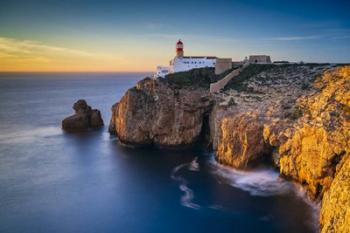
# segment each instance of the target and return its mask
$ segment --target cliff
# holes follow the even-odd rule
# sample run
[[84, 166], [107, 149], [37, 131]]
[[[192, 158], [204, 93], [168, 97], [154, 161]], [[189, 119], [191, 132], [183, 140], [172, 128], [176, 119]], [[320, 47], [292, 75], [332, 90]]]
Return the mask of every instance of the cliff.
[[147, 78], [137, 83], [136, 87], [129, 89], [122, 98], [119, 103], [115, 104], [112, 109], [112, 117], [110, 125], [110, 131], [118, 136], [119, 140], [125, 144], [142, 145], [154, 145], [163, 147], [186, 146], [194, 144], [200, 137], [203, 126], [203, 120], [211, 108], [212, 102], [208, 92], [205, 88], [200, 87], [194, 88], [188, 87], [184, 88], [180, 88], [164, 79], [155, 79]]
[[236, 77], [230, 81], [222, 93], [210, 95], [208, 89], [209, 83], [219, 78], [199, 73], [178, 74], [172, 78], [160, 79], [147, 78], [139, 82], [136, 87], [129, 89], [120, 101], [112, 107], [113, 115], [110, 126], [110, 131], [116, 134], [123, 143], [141, 145], [176, 146], [191, 145], [203, 138], [208, 139], [215, 153], [216, 160], [223, 164], [242, 169], [253, 166], [263, 160], [271, 161], [280, 171], [281, 175], [288, 179], [293, 180], [303, 185], [313, 199], [321, 201], [320, 228], [322, 232], [349, 232], [350, 191], [349, 180], [350, 174], [349, 147], [350, 135], [350, 66], [334, 67], [329, 65], [311, 64], [303, 65], [289, 64], [287, 65], [251, 65], [246, 68]]
[[322, 232], [349, 232], [349, 222], [350, 196], [349, 187], [350, 117], [350, 66], [330, 69], [326, 67], [295, 67], [288, 71], [286, 67], [267, 67], [265, 71], [260, 71], [250, 75], [248, 80], [243, 77], [234, 88], [226, 88], [225, 97], [217, 96], [218, 105], [213, 118], [213, 139], [217, 160], [237, 168], [245, 168], [257, 161], [268, 158], [274, 162], [284, 177], [294, 180], [301, 184], [308, 190], [311, 197], [321, 201], [320, 227]]

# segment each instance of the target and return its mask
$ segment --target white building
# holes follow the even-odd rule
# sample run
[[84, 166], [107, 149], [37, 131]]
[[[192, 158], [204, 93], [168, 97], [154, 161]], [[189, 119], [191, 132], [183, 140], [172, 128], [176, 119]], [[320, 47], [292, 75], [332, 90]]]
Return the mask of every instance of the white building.
[[176, 44], [176, 55], [170, 62], [170, 66], [168, 67], [161, 66], [157, 66], [157, 71], [155, 75], [155, 76], [160, 77], [164, 77], [166, 74], [171, 73], [186, 71], [196, 68], [211, 67], [215, 67], [216, 61], [217, 58], [213, 56], [184, 56], [183, 43], [180, 39]]

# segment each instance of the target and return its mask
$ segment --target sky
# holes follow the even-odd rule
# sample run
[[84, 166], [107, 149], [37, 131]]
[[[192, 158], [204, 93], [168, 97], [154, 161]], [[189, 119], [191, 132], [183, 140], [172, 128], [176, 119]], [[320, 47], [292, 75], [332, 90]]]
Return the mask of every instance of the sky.
[[115, 0], [0, 0], [0, 71], [96, 71], [134, 71], [138, 72], [153, 71], [157, 65], [167, 65], [175, 55], [175, 44], [178, 39], [183, 40], [185, 55], [198, 55], [225, 57], [230, 57], [238, 61], [251, 54], [268, 54], [275, 60], [287, 60], [292, 61], [346, 63], [350, 63], [350, 0], [331, 0], [327, 1], [303, 0], [286, 1], [282, 0], [217, 0], [213, 1], [201, 0], [146, 1], [136, 0], [121, 1]]

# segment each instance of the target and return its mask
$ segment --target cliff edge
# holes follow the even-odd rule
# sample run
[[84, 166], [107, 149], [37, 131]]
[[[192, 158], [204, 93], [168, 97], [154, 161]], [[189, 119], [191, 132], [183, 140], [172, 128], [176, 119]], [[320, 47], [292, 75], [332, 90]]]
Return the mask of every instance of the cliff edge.
[[122, 143], [136, 145], [154, 145], [162, 147], [187, 146], [194, 144], [199, 140], [202, 131], [204, 119], [211, 109], [212, 101], [207, 90], [201, 87], [195, 88], [179, 88], [161, 78], [157, 79], [145, 78], [137, 83], [136, 87], [129, 89], [122, 98], [119, 103], [115, 104], [112, 109], [112, 117], [110, 125], [110, 132], [116, 134]]
[[213, 114], [212, 123], [213, 144], [217, 161], [238, 168], [245, 168], [263, 159], [271, 159], [282, 175], [303, 185], [313, 199], [321, 200], [320, 228], [322, 232], [349, 232], [349, 220], [350, 198], [349, 186], [350, 120], [350, 66], [334, 68], [327, 66], [266, 67], [262, 70], [251, 73], [248, 78], [240, 77], [242, 81], [236, 80], [236, 85], [226, 89], [224, 95], [216, 95], [217, 104]]
[[116, 134], [122, 143], [138, 145], [177, 146], [192, 145], [205, 139], [212, 147], [215, 153], [216, 160], [223, 164], [242, 169], [253, 166], [263, 160], [271, 161], [285, 178], [295, 181], [303, 185], [313, 199], [321, 201], [320, 228], [322, 232], [349, 232], [350, 204], [350, 158], [350, 66], [334, 66], [327, 64], [289, 64], [285, 65], [251, 65], [246, 68], [236, 77], [232, 79], [221, 93], [209, 94], [209, 84], [219, 78], [197, 71], [187, 72], [163, 79], [155, 79], [147, 78], [139, 82], [136, 87], [129, 89], [119, 102], [113, 106], [110, 132]]

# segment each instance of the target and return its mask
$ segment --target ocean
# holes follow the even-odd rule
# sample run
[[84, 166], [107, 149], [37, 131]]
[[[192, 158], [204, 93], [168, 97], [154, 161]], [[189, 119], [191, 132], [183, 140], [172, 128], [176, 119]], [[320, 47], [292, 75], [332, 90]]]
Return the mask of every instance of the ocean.
[[[315, 232], [317, 207], [309, 202], [295, 185], [280, 178], [277, 171], [267, 166], [248, 171], [239, 171], [216, 164], [212, 152], [198, 149], [186, 150], [134, 149], [120, 146], [117, 139], [108, 133], [108, 126], [111, 114], [111, 106], [121, 98], [124, 92], [147, 74], [139, 73], [0, 73], [0, 233], [7, 233], [91, 233], [154, 233], [199, 232], [272, 233], [276, 232], [291, 233]], [[67, 116], [73, 114], [72, 104], [83, 97], [94, 108], [100, 109], [106, 126], [100, 130], [77, 134], [64, 133], [61, 129], [61, 121]]]

